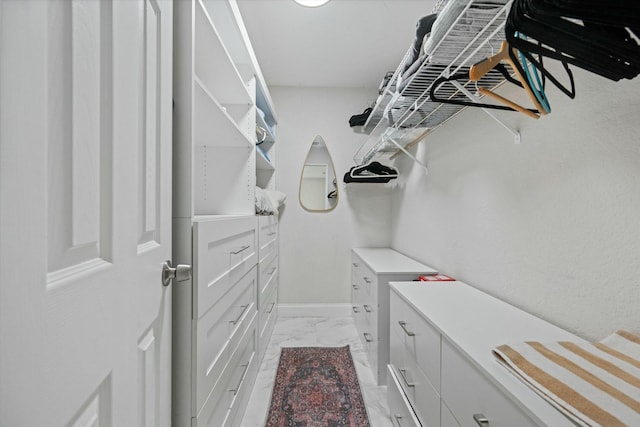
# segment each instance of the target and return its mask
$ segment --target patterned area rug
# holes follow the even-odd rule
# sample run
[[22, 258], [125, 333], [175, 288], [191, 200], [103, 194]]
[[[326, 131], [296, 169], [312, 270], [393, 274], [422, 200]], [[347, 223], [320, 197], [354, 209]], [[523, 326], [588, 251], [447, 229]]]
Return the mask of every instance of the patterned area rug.
[[310, 347], [282, 348], [274, 385], [266, 427], [366, 427], [370, 426], [349, 347]]

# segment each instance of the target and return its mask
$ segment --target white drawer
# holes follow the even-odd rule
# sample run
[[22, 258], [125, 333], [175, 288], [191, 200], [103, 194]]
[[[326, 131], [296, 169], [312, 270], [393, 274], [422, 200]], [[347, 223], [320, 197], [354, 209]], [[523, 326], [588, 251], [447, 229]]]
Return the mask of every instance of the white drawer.
[[262, 215], [258, 217], [258, 236], [259, 256], [259, 260], [262, 260], [272, 252], [277, 250], [278, 236], [278, 217], [273, 215], [263, 216]]
[[259, 351], [260, 359], [262, 359], [277, 319], [278, 308], [277, 305], [277, 298], [278, 292], [277, 287], [266, 297], [264, 306], [261, 309], [259, 315]]
[[474, 419], [474, 414], [483, 414], [489, 421], [490, 427], [534, 427], [539, 425], [533, 421], [496, 387], [447, 341], [443, 339], [442, 346], [442, 382], [441, 395], [444, 402], [449, 408], [461, 427], [478, 427], [478, 423]]
[[408, 399], [421, 423], [427, 426], [440, 426], [440, 397], [426, 377], [418, 370], [416, 366], [409, 363], [403, 367], [392, 365], [397, 375], [398, 381], [401, 387]]
[[403, 360], [405, 364], [410, 363], [418, 368], [429, 380], [436, 391], [440, 393], [440, 374], [441, 340], [440, 333], [394, 292], [390, 294], [390, 335], [401, 343], [405, 353]]
[[256, 270], [253, 268], [215, 305], [197, 321], [196, 330], [197, 342], [195, 370], [196, 388], [196, 408], [201, 408], [210, 391], [219, 379], [231, 356], [238, 346], [239, 342], [250, 327], [251, 322], [257, 312], [255, 300], [256, 290]]
[[258, 284], [258, 304], [260, 308], [262, 306], [262, 302], [266, 295], [270, 293], [273, 288], [277, 286], [278, 268], [278, 253], [273, 251], [268, 258], [258, 264], [259, 271]]
[[232, 353], [228, 364], [219, 380], [211, 390], [202, 409], [197, 415], [196, 427], [225, 427], [229, 426], [233, 416], [242, 406], [241, 402], [251, 390], [257, 374], [257, 363], [255, 355], [256, 335], [256, 322], [257, 316], [254, 315], [249, 328], [245, 332], [240, 343], [235, 352]]
[[198, 284], [193, 293], [193, 304], [196, 318], [200, 317], [223, 297], [257, 262], [256, 247], [256, 222], [253, 216], [219, 219], [203, 219], [194, 221], [194, 248], [193, 253], [198, 255], [194, 260], [193, 273], [194, 277], [193, 282]]
[[420, 423], [413, 412], [411, 404], [407, 399], [400, 385], [393, 369], [390, 365], [387, 365], [387, 398], [392, 422], [395, 427], [421, 427]]

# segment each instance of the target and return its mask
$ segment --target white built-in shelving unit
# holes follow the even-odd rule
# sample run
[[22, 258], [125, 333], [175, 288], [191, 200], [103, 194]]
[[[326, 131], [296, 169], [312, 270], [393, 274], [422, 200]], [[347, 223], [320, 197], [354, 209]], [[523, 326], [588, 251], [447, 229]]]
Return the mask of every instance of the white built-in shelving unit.
[[[277, 316], [277, 218], [266, 219], [255, 216], [255, 188], [275, 189], [275, 129], [277, 118], [270, 95], [254, 53], [237, 4], [235, 0], [182, 0], [174, 3], [174, 82], [173, 263], [192, 265], [193, 279], [173, 285], [172, 425], [177, 427], [234, 426], [239, 424], [256, 377], [261, 355]], [[265, 140], [257, 146], [257, 126], [267, 131]]]

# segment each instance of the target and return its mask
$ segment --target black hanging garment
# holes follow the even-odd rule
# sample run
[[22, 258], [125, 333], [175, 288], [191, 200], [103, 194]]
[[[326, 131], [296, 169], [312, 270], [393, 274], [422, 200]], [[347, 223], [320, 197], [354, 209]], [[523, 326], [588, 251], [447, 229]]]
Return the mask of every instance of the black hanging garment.
[[396, 169], [386, 166], [376, 161], [374, 161], [364, 165], [352, 167], [344, 176], [343, 181], [346, 183], [357, 182], [380, 183], [386, 183], [393, 179], [397, 178], [398, 174]]
[[368, 118], [372, 111], [372, 108], [366, 108], [363, 112], [362, 114], [354, 115], [350, 117], [349, 121], [350, 127], [359, 126], [361, 126], [365, 124]]
[[571, 64], [615, 81], [622, 79], [632, 79], [640, 73], [640, 47], [633, 35], [640, 35], [640, 6], [637, 2], [619, 1], [609, 2], [605, 5], [591, 1], [559, 0], [514, 0], [505, 25], [505, 35], [510, 45], [521, 52], [542, 71], [540, 63], [533, 59], [533, 54], [537, 54]]

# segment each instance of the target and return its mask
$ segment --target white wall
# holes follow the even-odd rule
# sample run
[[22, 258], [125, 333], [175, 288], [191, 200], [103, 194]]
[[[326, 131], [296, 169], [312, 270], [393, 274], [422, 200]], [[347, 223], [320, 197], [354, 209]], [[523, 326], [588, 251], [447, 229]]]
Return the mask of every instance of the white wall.
[[515, 146], [510, 135], [478, 109], [469, 109], [432, 134], [416, 148], [417, 157], [429, 164], [428, 176], [404, 157], [396, 163], [402, 177], [393, 195], [392, 247], [457, 278], [589, 339], [600, 339], [620, 327], [640, 333], [640, 80], [613, 82], [575, 68], [577, 96], [574, 101], [554, 90], [550, 91], [552, 114], [536, 121], [515, 113], [499, 113], [522, 132], [522, 143]]
[[[279, 302], [287, 304], [310, 303], [348, 303], [350, 299], [350, 251], [352, 246], [387, 246], [390, 241], [391, 208], [389, 191], [371, 192], [369, 188], [348, 189], [350, 195], [345, 198], [345, 187], [342, 181], [343, 174], [354, 164], [352, 158], [353, 154], [363, 141], [364, 136], [353, 132], [348, 123], [349, 117], [364, 110], [367, 100], [373, 97], [371, 90], [358, 89], [324, 88], [271, 87], [270, 91], [276, 107], [279, 121], [277, 131], [277, 165], [276, 188], [287, 195], [286, 203], [280, 214], [280, 249]], [[316, 135], [322, 136], [333, 159], [338, 179], [339, 200], [336, 209], [327, 213], [311, 213], [304, 210], [298, 202], [299, 181], [305, 159], [312, 142]]]

